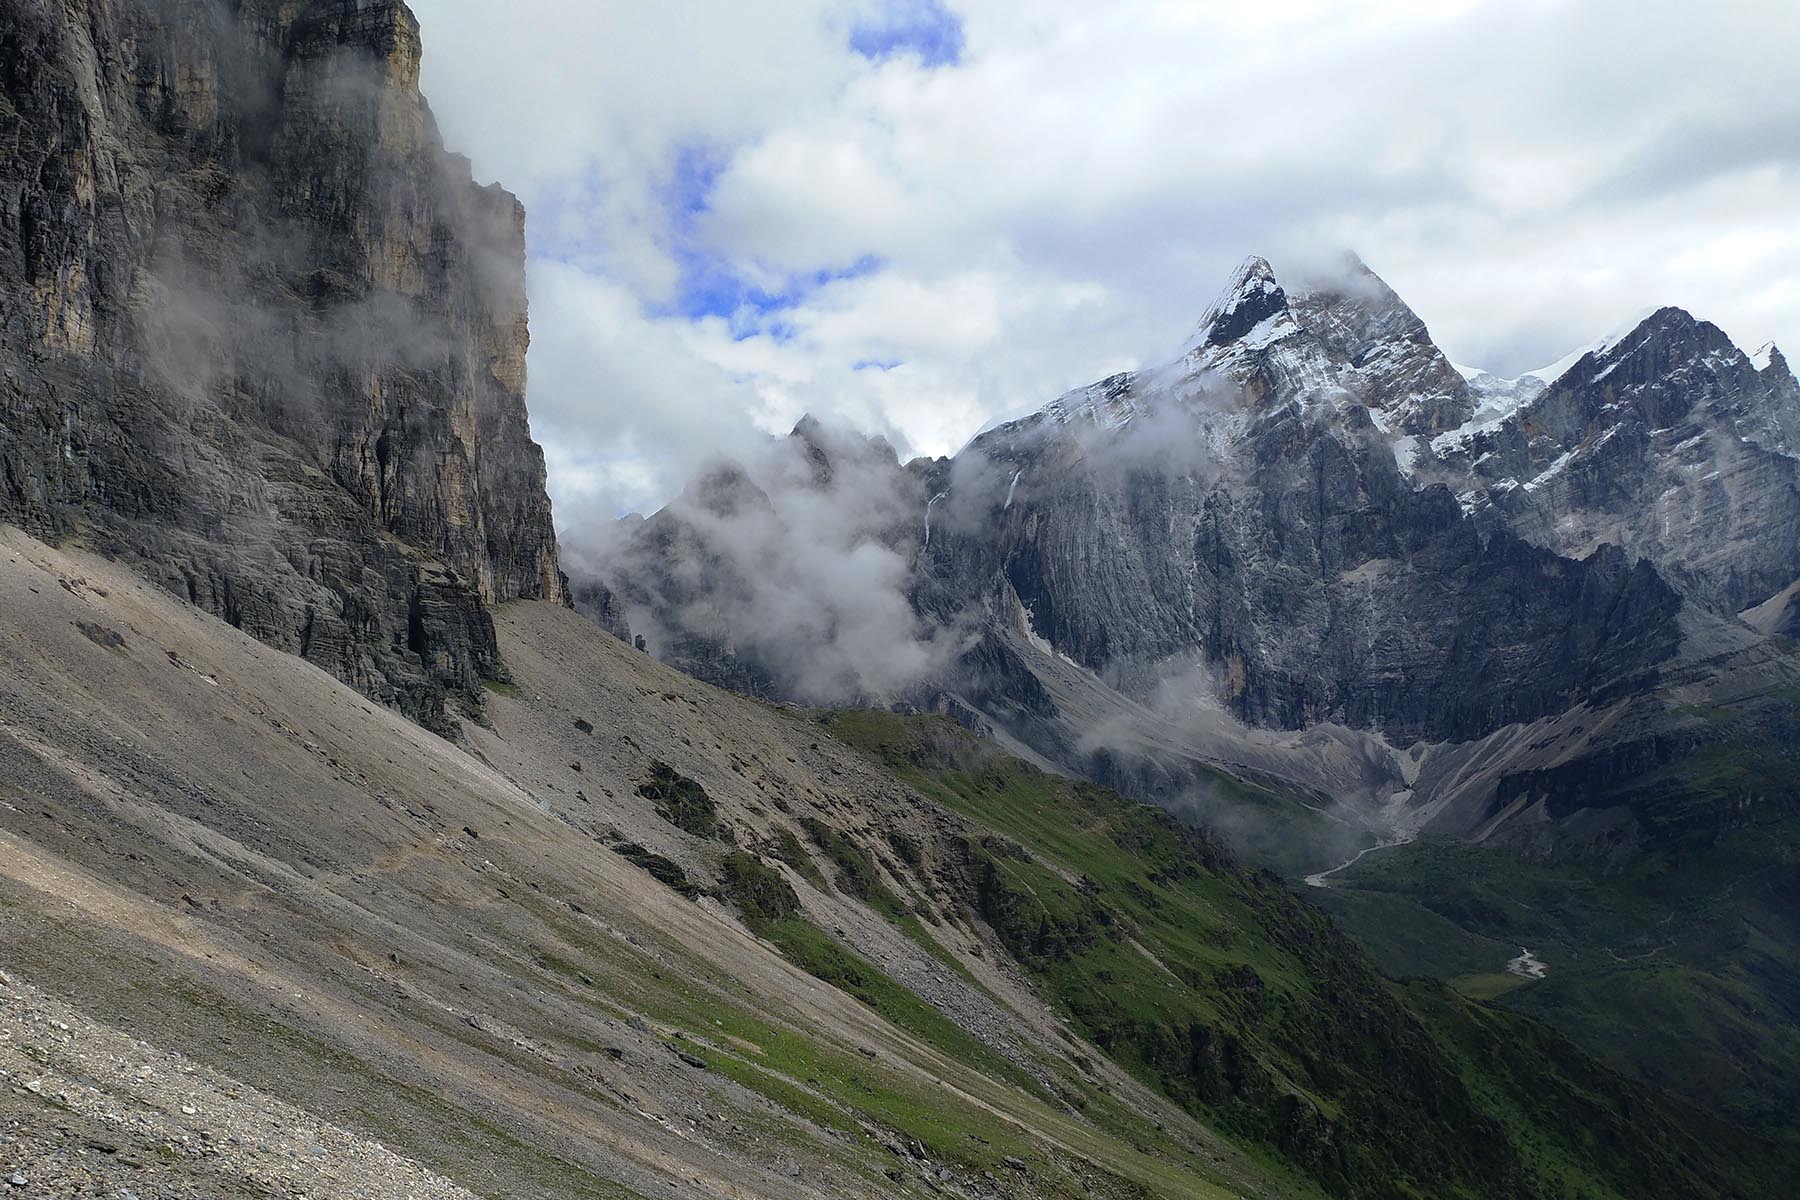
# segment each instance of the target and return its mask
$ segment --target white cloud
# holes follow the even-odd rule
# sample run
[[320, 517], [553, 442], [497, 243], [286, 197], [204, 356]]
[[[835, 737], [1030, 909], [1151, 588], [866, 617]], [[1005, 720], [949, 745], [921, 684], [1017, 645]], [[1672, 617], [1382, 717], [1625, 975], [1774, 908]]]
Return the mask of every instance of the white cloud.
[[1349, 244], [1414, 304], [1455, 358], [1513, 372], [1554, 359], [1649, 304], [1680, 303], [1751, 345], [1800, 338], [1800, 122], [1800, 8], [1787, 0], [1726, 0], [1700, 8], [1673, 0], [1396, 0], [1350, 5], [1310, 0], [1266, 4], [943, 0], [961, 25], [960, 56], [939, 67], [904, 51], [866, 59], [851, 49], [851, 30], [935, 19], [934, 4], [839, 0], [770, 4], [596, 5], [563, 0], [414, 0], [426, 41], [426, 87], [449, 143], [523, 196], [531, 213], [534, 423], [549, 453], [559, 520], [661, 503], [707, 453], [786, 426], [808, 409], [885, 433], [906, 451], [950, 452], [989, 417], [1170, 351], [1235, 262], [1252, 249], [1288, 262]]

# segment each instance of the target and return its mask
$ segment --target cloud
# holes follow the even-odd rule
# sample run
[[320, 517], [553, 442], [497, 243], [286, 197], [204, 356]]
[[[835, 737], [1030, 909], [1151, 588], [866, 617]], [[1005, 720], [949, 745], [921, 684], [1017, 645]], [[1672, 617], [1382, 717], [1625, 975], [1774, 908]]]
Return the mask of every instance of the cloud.
[[1421, 313], [1452, 358], [1509, 374], [1553, 360], [1649, 304], [1679, 303], [1752, 345], [1800, 338], [1800, 153], [1800, 91], [1790, 85], [1800, 41], [1800, 8], [1782, 0], [1722, 0], [1700, 12], [1675, 0], [1385, 0], [1355, 5], [1293, 0], [1254, 5], [972, 0], [807, 0], [782, 4], [588, 5], [566, 0], [414, 0], [426, 39], [425, 84], [449, 143], [523, 195], [531, 218], [534, 425], [548, 449], [560, 522], [661, 504], [709, 451], [738, 451], [811, 411], [884, 433], [907, 454], [951, 452], [988, 419], [1172, 353], [1230, 268], [1250, 250], [1286, 264], [1352, 246]]
[[933, 67], [956, 64], [960, 59], [964, 43], [961, 21], [938, 0], [886, 0], [877, 11], [866, 15], [852, 26], [849, 41], [852, 49], [867, 58], [878, 61], [898, 55], [914, 55], [924, 67]]
[[564, 565], [577, 584], [597, 579], [616, 592], [633, 633], [644, 635], [651, 653], [690, 666], [691, 638], [705, 639], [695, 661], [715, 669], [728, 653], [778, 695], [825, 703], [899, 698], [940, 672], [956, 650], [956, 637], [923, 621], [909, 599], [912, 562], [922, 535], [925, 500], [920, 482], [901, 468], [890, 445], [808, 421], [794, 436], [757, 442], [736, 458], [712, 460], [696, 473], [695, 482], [648, 522], [595, 520], [564, 532]]

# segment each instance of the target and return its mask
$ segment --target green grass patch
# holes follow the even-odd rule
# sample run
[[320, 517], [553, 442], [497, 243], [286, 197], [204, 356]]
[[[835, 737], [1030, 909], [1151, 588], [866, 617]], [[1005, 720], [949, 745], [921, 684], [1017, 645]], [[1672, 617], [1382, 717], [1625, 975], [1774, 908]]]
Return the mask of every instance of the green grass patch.
[[720, 896], [736, 906], [746, 922], [754, 924], [780, 921], [795, 917], [799, 910], [798, 896], [784, 878], [754, 854], [738, 851], [727, 855], [721, 867]]
[[791, 828], [782, 824], [776, 824], [764, 848], [764, 852], [791, 867], [821, 892], [830, 893], [833, 889], [811, 855]]
[[1503, 971], [1458, 976], [1449, 980], [1450, 986], [1460, 994], [1471, 999], [1487, 1001], [1492, 1000], [1530, 981], [1518, 975]]
[[816, 818], [806, 817], [799, 822], [810, 838], [835, 868], [836, 884], [845, 893], [863, 901], [890, 920], [898, 921], [906, 912], [906, 906], [885, 884], [870, 852], [850, 835]]
[[[1127, 1069], [1267, 1160], [1303, 1170], [1328, 1191], [1399, 1197], [1624, 1197], [1657, 1194], [1670, 1180], [1713, 1196], [1731, 1195], [1747, 1179], [1773, 1180], [1778, 1169], [1707, 1151], [1691, 1134], [1693, 1113], [1676, 1114], [1532, 1020], [1476, 1006], [1442, 984], [1418, 979], [1403, 986], [1385, 980], [1324, 913], [1297, 897], [1274, 874], [1243, 869], [1219, 842], [1194, 827], [1094, 786], [1042, 773], [970, 738], [947, 720], [844, 711], [814, 718], [928, 797], [988, 828], [944, 846], [946, 882], [989, 927], [1076, 1031]], [[1555, 910], [1496, 886], [1463, 899], [1507, 918], [1441, 956], [1429, 945], [1437, 935], [1463, 927], [1453, 914], [1422, 908], [1411, 891], [1357, 900], [1368, 914], [1406, 915], [1414, 942], [1395, 957], [1457, 963], [1468, 987], [1498, 994], [1502, 964], [1559, 919]], [[1569, 906], [1592, 912], [1597, 900], [1577, 876], [1563, 876]]]
[[680, 865], [635, 843], [626, 842], [612, 845], [612, 850], [648, 873], [655, 879], [689, 899], [697, 898], [704, 890], [691, 880]]
[[716, 837], [720, 832], [715, 804], [701, 785], [663, 762], [657, 761], [652, 764], [650, 777], [637, 786], [637, 793], [652, 802], [658, 815], [675, 827], [694, 836], [709, 839]]

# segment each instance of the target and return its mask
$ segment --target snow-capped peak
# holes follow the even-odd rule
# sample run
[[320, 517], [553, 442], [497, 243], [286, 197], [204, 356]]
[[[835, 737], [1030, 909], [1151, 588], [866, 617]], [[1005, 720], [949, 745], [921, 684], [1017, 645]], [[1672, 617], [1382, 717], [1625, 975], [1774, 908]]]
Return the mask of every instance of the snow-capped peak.
[[1253, 254], [1239, 266], [1224, 289], [1204, 313], [1187, 348], [1189, 352], [1207, 347], [1253, 340], [1264, 346], [1281, 334], [1273, 327], [1285, 317], [1288, 325], [1293, 324], [1284, 292], [1267, 260]]

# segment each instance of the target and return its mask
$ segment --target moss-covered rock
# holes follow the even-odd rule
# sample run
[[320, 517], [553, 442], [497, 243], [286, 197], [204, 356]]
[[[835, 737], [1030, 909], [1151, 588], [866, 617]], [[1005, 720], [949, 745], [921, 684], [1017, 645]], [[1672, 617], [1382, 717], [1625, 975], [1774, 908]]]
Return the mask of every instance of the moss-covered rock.
[[638, 794], [652, 802], [658, 815], [676, 827], [694, 836], [711, 839], [719, 835], [719, 828], [716, 807], [702, 785], [658, 760], [652, 764], [650, 777], [637, 787]]
[[783, 876], [754, 854], [738, 850], [725, 858], [721, 872], [720, 896], [734, 904], [747, 922], [753, 926], [766, 922], [783, 920], [799, 913], [799, 902], [796, 892]]

